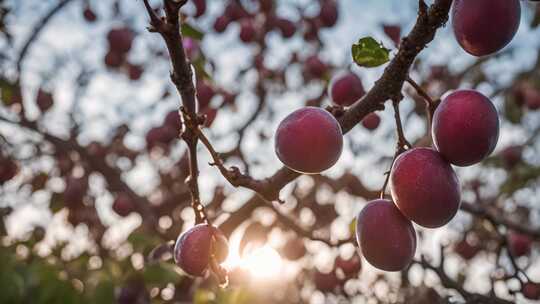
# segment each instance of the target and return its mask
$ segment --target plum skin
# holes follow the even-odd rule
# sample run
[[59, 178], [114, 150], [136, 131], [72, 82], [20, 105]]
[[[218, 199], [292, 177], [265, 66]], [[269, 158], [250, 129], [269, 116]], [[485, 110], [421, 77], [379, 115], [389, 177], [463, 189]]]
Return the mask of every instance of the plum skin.
[[452, 9], [452, 25], [457, 41], [466, 52], [476, 56], [485, 56], [497, 52], [508, 44], [515, 35], [519, 27], [521, 13], [520, 0], [455, 0]]
[[278, 157], [285, 165], [292, 170], [302, 173], [313, 174], [319, 173], [333, 166], [338, 160], [342, 152], [343, 146], [342, 130], [336, 119], [328, 112], [322, 109], [315, 107], [305, 107], [295, 111], [287, 116], [278, 126], [275, 136], [275, 150]]
[[180, 235], [176, 242], [174, 250], [174, 259], [177, 265], [185, 272], [193, 276], [204, 276], [209, 265], [212, 254], [218, 263], [224, 262], [228, 254], [228, 245], [226, 237], [217, 227], [206, 224], [198, 224]]
[[369, 202], [357, 216], [356, 233], [357, 241], [364, 257], [370, 264], [379, 269], [387, 271], [399, 271], [407, 267], [411, 262], [414, 256], [416, 248], [416, 234], [411, 221], [404, 217], [401, 213], [391, 201], [384, 199], [379, 199]]
[[419, 225], [429, 228], [437, 228], [446, 224], [456, 215], [461, 203], [461, 193], [458, 179], [450, 164], [442, 158], [440, 154], [431, 148], [414, 148], [403, 153], [397, 157], [392, 167], [390, 178], [391, 193], [396, 205], [405, 217]]
[[499, 119], [496, 109], [489, 99], [477, 91], [471, 90], [458, 90], [447, 96], [436, 109], [433, 118], [432, 134], [435, 147], [448, 161], [457, 166], [468, 166], [479, 162], [492, 153], [495, 148], [498, 141], [499, 133]]
[[342, 75], [338, 75], [332, 80], [330, 88], [330, 95], [332, 100], [334, 104], [342, 106], [349, 106], [353, 104], [358, 100], [364, 96], [365, 92], [361, 81], [359, 77], [353, 73], [349, 72]]
[[373, 113], [370, 113], [363, 118], [361, 122], [362, 126], [368, 130], [372, 131], [378, 128], [379, 125], [381, 120], [379, 116], [375, 113], [371, 112]]

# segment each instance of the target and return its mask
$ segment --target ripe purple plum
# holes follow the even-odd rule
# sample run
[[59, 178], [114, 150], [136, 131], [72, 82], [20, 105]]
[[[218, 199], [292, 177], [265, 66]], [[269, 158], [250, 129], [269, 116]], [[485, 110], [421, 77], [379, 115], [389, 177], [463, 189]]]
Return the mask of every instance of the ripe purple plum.
[[290, 38], [295, 35], [296, 29], [296, 25], [291, 21], [287, 19], [283, 18], [278, 18], [276, 21], [276, 25], [279, 30], [281, 34], [284, 38]]
[[97, 16], [93, 10], [89, 7], [87, 5], [83, 11], [83, 16], [86, 21], [90, 23], [92, 23], [96, 21], [97, 20]]
[[205, 81], [201, 80], [197, 82], [197, 93], [198, 107], [199, 111], [204, 110], [210, 103], [212, 99], [215, 95], [216, 93], [213, 87]]
[[173, 140], [179, 136], [179, 129], [176, 129], [170, 126], [165, 124], [166, 125], [151, 128], [146, 134], [146, 138], [147, 149], [150, 150], [156, 146], [165, 146], [170, 144]]
[[367, 129], [368, 130], [372, 131], [378, 128], [381, 119], [380, 118], [376, 113], [370, 113], [364, 117], [361, 122], [363, 127]]
[[514, 231], [510, 231], [507, 237], [508, 247], [512, 254], [517, 257], [525, 256], [529, 254], [531, 250], [532, 243], [532, 239], [528, 236]]
[[306, 58], [305, 63], [305, 70], [308, 75], [315, 78], [322, 78], [326, 73], [328, 69], [328, 67], [317, 55], [313, 55]]
[[470, 260], [476, 256], [481, 250], [481, 246], [480, 248], [479, 244], [471, 243], [468, 239], [464, 239], [460, 241], [454, 246], [454, 251], [461, 257], [465, 260]]
[[206, 11], [207, 7], [206, 0], [194, 0], [192, 1], [195, 7], [195, 13], [194, 17], [197, 18], [203, 15]]
[[41, 112], [43, 113], [47, 111], [52, 107], [54, 103], [53, 96], [52, 94], [40, 88], [38, 91], [37, 97], [36, 99], [36, 103]]
[[110, 50], [109, 50], [105, 56], [104, 58], [104, 62], [106, 66], [113, 69], [115, 68], [119, 68], [123, 63], [125, 58], [124, 57], [121, 53]]
[[319, 271], [315, 271], [313, 275], [313, 279], [315, 284], [315, 287], [322, 292], [334, 292], [334, 291], [341, 283], [339, 279], [336, 275], [335, 272], [325, 273]]
[[193, 276], [204, 276], [209, 266], [210, 260], [213, 256], [218, 264], [222, 262], [226, 259], [228, 252], [228, 243], [226, 237], [217, 227], [206, 224], [198, 224], [180, 235], [177, 240], [174, 249], [174, 258], [177, 265], [185, 272]]
[[180, 130], [182, 127], [181, 119], [178, 110], [171, 110], [166, 116], [163, 124], [168, 126], [177, 130]]
[[129, 79], [134, 81], [139, 80], [144, 72], [144, 68], [140, 65], [134, 64], [128, 64], [127, 67], [127, 71]]
[[398, 25], [383, 25], [383, 30], [386, 35], [393, 41], [396, 46], [397, 46], [400, 44], [401, 34], [401, 27]]
[[340, 256], [337, 257], [335, 261], [335, 267], [342, 270], [346, 277], [351, 277], [357, 275], [360, 271], [362, 267], [361, 260], [360, 256], [357, 254], [353, 254], [349, 259], [345, 259]]
[[127, 216], [132, 212], [134, 211], [134, 206], [131, 197], [125, 193], [120, 193], [116, 198], [113, 203], [112, 208], [114, 212], [115, 212], [122, 217], [126, 217]]
[[275, 135], [275, 150], [278, 157], [286, 166], [293, 170], [298, 172], [312, 174], [319, 173], [333, 166], [338, 160], [342, 152], [343, 142], [341, 127], [335, 118], [328, 112], [322, 109], [314, 107], [305, 107], [295, 111], [286, 117], [279, 125]]
[[256, 30], [253, 21], [248, 19], [242, 20], [242, 21], [240, 25], [240, 40], [244, 42], [245, 43], [249, 43], [254, 41], [256, 37]]
[[540, 283], [528, 282], [522, 285], [522, 289], [521, 290], [524, 297], [531, 300], [540, 300]]
[[458, 42], [465, 51], [475, 56], [485, 56], [497, 52], [508, 44], [514, 37], [519, 27], [521, 14], [520, 0], [455, 0], [452, 9], [452, 24], [455, 35]]
[[287, 259], [292, 261], [296, 261], [304, 257], [307, 252], [306, 247], [305, 249], [304, 241], [300, 238], [291, 238], [285, 243], [281, 250], [281, 254]]
[[15, 177], [18, 171], [18, 167], [16, 163], [12, 160], [10, 158], [4, 157], [0, 155], [0, 185], [1, 185]]
[[107, 36], [107, 40], [108, 40], [111, 51], [122, 54], [128, 53], [131, 49], [134, 38], [134, 33], [131, 29], [124, 27], [118, 28], [111, 29]]
[[217, 17], [215, 21], [213, 26], [214, 30], [218, 33], [223, 33], [229, 25], [230, 21], [228, 17], [229, 16], [223, 15], [218, 17]]
[[321, 5], [319, 16], [322, 25], [326, 27], [332, 27], [337, 23], [338, 17], [338, 10], [337, 3], [333, 0], [325, 0]]
[[429, 228], [436, 228], [447, 224], [456, 214], [461, 203], [461, 193], [458, 179], [450, 164], [436, 151], [430, 148], [414, 148], [403, 153], [397, 157], [392, 167], [390, 178], [391, 193], [397, 207], [408, 219], [422, 226]]
[[391, 201], [383, 199], [378, 199], [368, 203], [359, 214], [357, 218], [356, 235], [358, 244], [361, 250], [363, 255], [370, 264], [379, 269], [387, 271], [399, 271], [405, 269], [410, 263], [414, 256], [416, 248], [416, 234], [411, 221], [404, 217], [401, 213]]
[[434, 113], [433, 121], [432, 134], [435, 147], [443, 156], [447, 160], [451, 163], [458, 166], [467, 166], [472, 165], [481, 161], [489, 155], [494, 150], [498, 140], [499, 134], [499, 120], [496, 108], [489, 99], [477, 91], [471, 90], [459, 90], [450, 94], [443, 100]]
[[332, 79], [330, 87], [330, 95], [332, 100], [334, 104], [341, 106], [349, 106], [353, 104], [358, 100], [364, 96], [365, 92], [361, 81], [359, 77], [355, 74], [351, 72], [348, 72], [337, 76]]
[[507, 169], [509, 169], [509, 170], [513, 168], [522, 161], [522, 157], [523, 147], [519, 145], [512, 145], [514, 146], [509, 146], [502, 150], [500, 155], [502, 159], [503, 166]]

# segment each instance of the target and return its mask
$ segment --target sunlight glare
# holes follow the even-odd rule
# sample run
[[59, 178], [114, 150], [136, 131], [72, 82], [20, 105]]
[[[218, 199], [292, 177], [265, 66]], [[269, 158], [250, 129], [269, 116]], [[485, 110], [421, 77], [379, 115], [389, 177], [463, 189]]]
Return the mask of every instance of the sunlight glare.
[[266, 280], [270, 279], [279, 278], [282, 268], [283, 262], [278, 252], [271, 247], [267, 245], [256, 249], [244, 256], [242, 260], [242, 267], [248, 270], [253, 278], [266, 279]]

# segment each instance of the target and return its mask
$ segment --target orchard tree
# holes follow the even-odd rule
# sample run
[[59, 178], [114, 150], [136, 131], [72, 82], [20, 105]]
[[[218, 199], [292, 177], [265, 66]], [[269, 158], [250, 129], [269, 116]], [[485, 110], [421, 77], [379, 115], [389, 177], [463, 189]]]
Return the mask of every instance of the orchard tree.
[[540, 299], [540, 156], [540, 6], [532, 1], [506, 0], [359, 1], [349, 0], [224, 0], [6, 1], [0, 2], [0, 303], [537, 303]]

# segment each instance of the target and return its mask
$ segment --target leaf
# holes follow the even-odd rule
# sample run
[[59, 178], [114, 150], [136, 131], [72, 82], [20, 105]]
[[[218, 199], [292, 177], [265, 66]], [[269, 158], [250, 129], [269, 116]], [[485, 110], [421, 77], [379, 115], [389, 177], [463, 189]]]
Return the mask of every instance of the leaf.
[[512, 194], [517, 191], [521, 189], [526, 187], [529, 182], [536, 180], [540, 178], [540, 167], [538, 167], [527, 165], [523, 165], [518, 167], [509, 175], [507, 179], [500, 187], [501, 193]]
[[507, 98], [505, 99], [504, 106], [504, 114], [507, 119], [513, 124], [517, 124], [521, 123], [521, 120], [524, 113], [522, 107], [517, 104], [516, 101], [516, 97], [512, 95], [507, 95]]
[[32, 188], [32, 192], [36, 192], [36, 191], [44, 189], [46, 184], [48, 180], [48, 176], [46, 173], [42, 172], [33, 177], [33, 178], [31, 182]]
[[150, 264], [145, 266], [143, 276], [144, 280], [147, 285], [153, 285], [164, 286], [169, 283], [176, 284], [182, 280], [182, 276], [177, 272], [174, 265], [170, 263], [162, 262], [163, 263]]
[[198, 40], [202, 40], [204, 36], [204, 33], [187, 23], [184, 23], [181, 28], [181, 32], [183, 37], [189, 37]]
[[64, 206], [63, 196], [62, 193], [54, 192], [53, 192], [51, 196], [50, 201], [49, 207], [52, 212], [55, 213], [61, 210]]
[[114, 295], [114, 286], [112, 282], [107, 280], [105, 280], [100, 282], [92, 293], [89, 293], [89, 295], [93, 299], [89, 302], [94, 303], [114, 303], [115, 300]]
[[359, 66], [366, 67], [376, 67], [381, 65], [389, 61], [389, 50], [387, 49], [380, 43], [371, 37], [366, 37], [359, 39], [358, 43], [357, 43], [352, 46], [352, 53], [353, 59]]
[[144, 252], [148, 253], [154, 248], [162, 243], [160, 239], [151, 235], [143, 233], [144, 232], [136, 230], [131, 233], [127, 240], [133, 247], [136, 252]]

